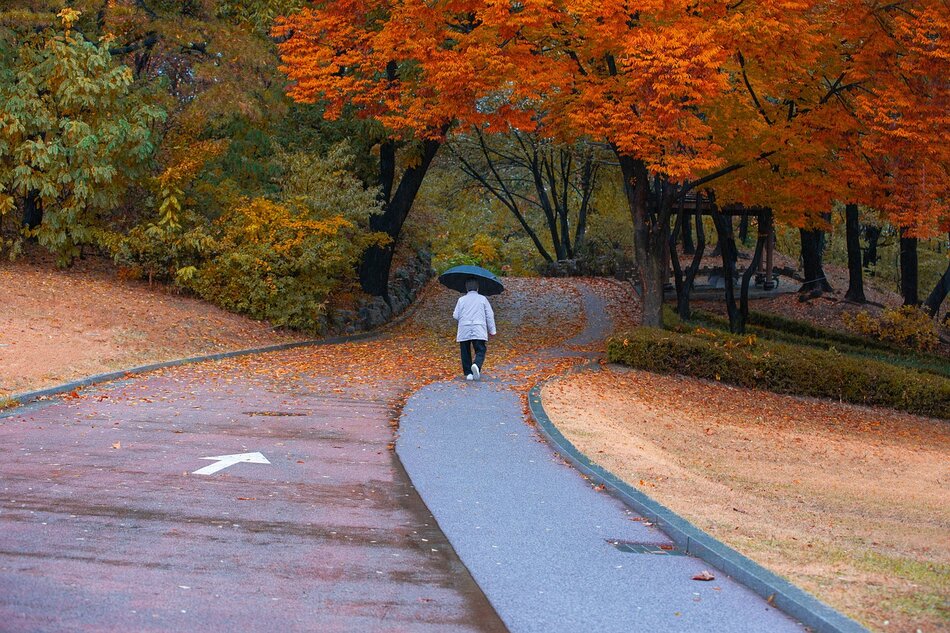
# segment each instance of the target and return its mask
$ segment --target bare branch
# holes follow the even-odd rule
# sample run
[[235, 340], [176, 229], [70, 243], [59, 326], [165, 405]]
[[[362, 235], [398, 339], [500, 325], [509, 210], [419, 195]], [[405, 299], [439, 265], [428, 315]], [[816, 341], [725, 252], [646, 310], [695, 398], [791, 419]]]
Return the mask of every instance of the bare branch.
[[775, 124], [768, 115], [761, 103], [756, 93], [751, 84], [747, 74], [745, 60], [740, 50], [736, 52], [742, 71], [742, 75], [743, 81], [758, 111], [763, 117], [767, 124], [772, 125]]

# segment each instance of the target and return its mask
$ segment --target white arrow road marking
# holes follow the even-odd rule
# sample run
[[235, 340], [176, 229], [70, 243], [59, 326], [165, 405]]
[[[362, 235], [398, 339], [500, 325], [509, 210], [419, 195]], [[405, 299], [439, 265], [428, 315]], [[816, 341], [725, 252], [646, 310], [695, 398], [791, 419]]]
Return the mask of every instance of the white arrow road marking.
[[250, 453], [236, 454], [200, 458], [217, 462], [207, 466], [193, 472], [192, 474], [209, 475], [228, 467], [241, 462], [266, 464], [270, 464], [269, 460], [259, 452]]

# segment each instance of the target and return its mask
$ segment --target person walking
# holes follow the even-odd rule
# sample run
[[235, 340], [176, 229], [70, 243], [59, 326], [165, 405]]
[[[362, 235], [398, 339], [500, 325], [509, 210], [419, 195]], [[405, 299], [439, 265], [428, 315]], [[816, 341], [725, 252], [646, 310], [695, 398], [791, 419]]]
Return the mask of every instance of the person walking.
[[[462, 369], [467, 380], [480, 380], [487, 348], [488, 336], [494, 336], [497, 332], [492, 308], [487, 298], [479, 294], [479, 281], [473, 278], [465, 281], [466, 294], [459, 298], [452, 317], [458, 321], [457, 341], [460, 345]], [[473, 361], [472, 352], [473, 348], [475, 356]]]

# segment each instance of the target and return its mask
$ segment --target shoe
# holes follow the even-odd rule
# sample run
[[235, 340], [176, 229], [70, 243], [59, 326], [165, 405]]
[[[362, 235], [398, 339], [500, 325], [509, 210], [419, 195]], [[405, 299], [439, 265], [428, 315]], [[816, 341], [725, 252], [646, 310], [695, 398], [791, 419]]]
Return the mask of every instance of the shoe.
[[467, 381], [471, 381], [475, 379], [474, 378], [473, 374], [469, 374], [465, 377]]
[[479, 380], [480, 378], [480, 370], [477, 364], [473, 364], [471, 367], [473, 379], [475, 380]]

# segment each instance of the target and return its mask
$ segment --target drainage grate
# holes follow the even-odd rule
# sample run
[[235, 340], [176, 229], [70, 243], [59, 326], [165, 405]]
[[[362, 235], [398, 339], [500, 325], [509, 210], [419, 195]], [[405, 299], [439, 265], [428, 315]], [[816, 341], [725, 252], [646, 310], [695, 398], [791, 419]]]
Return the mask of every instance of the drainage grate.
[[683, 556], [687, 555], [682, 550], [672, 545], [608, 540], [608, 542], [620, 551], [626, 553], [645, 554], [662, 555]]
[[277, 417], [306, 417], [309, 413], [299, 412], [264, 411], [248, 411], [243, 414], [252, 417], [258, 416]]

